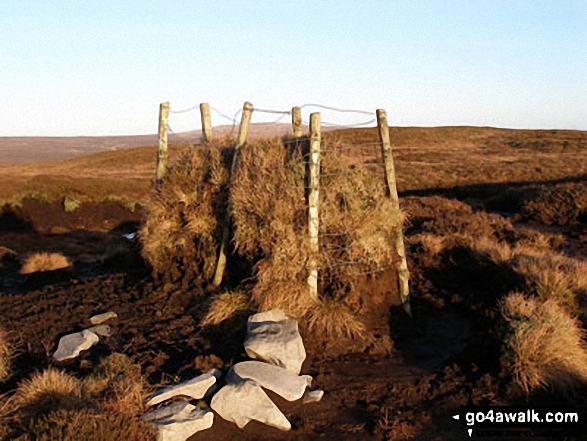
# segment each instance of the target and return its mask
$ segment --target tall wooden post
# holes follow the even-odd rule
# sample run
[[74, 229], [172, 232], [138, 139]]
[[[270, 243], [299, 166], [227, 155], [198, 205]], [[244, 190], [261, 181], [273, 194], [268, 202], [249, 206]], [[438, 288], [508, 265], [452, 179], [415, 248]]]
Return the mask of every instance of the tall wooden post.
[[321, 130], [320, 125], [321, 121], [321, 117], [320, 113], [312, 113], [310, 117], [310, 145], [309, 168], [308, 218], [309, 238], [309, 243], [311, 255], [308, 264], [309, 275], [307, 281], [310, 298], [316, 301], [318, 300], [318, 271], [316, 258], [319, 252], [319, 199], [320, 177], [320, 168]]
[[395, 171], [390, 140], [386, 111], [379, 108], [376, 112], [379, 136], [385, 172], [385, 176], [389, 195], [394, 210], [393, 217], [397, 227], [395, 233], [395, 247], [400, 259], [397, 265], [398, 277], [398, 285], [401, 301], [407, 313], [411, 315], [411, 309], [409, 299], [409, 274], [403, 237], [402, 220], [397, 189]]
[[210, 108], [208, 103], [200, 103], [200, 107], [202, 131], [202, 137], [204, 142], [210, 142], [212, 138], [212, 132], [210, 112]]
[[156, 178], [156, 189], [159, 190], [163, 179], [167, 172], [168, 164], [168, 131], [169, 109], [169, 102], [160, 103], [159, 119], [158, 134], [159, 145], [158, 143]]
[[292, 110], [292, 125], [293, 133], [294, 137], [298, 138], [302, 136], [302, 125], [301, 108], [299, 107], [293, 107]]
[[[236, 144], [234, 148], [233, 158], [231, 166], [230, 175], [231, 180], [235, 172], [241, 148], [243, 147], [246, 142], [248, 134], [252, 113], [254, 109], [253, 105], [249, 102], [245, 102], [244, 105]], [[230, 205], [229, 205], [224, 219], [223, 234], [217, 264], [215, 275], [213, 281], [213, 286], [218, 286], [221, 284], [227, 261], [226, 250], [228, 246], [230, 229], [230, 223], [231, 219], [230, 212]]]

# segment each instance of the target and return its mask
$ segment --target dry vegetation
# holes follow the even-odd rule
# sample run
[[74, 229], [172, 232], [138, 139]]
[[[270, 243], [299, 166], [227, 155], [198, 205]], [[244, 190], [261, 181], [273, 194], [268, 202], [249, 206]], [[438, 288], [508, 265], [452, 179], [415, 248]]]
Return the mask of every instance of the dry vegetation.
[[[575, 243], [584, 239], [587, 210], [587, 133], [568, 131], [514, 131], [486, 128], [455, 127], [430, 129], [392, 128], [391, 132], [408, 249], [414, 317], [410, 324], [394, 323], [382, 333], [388, 340], [384, 352], [405, 350], [414, 340], [395, 342], [399, 327], [425, 346], [426, 328], [416, 328], [423, 316], [458, 311], [471, 320], [470, 347], [451, 356], [466, 372], [451, 368], [407, 384], [395, 380], [339, 389], [361, 397], [338, 396], [342, 402], [364, 403], [367, 424], [354, 426], [393, 439], [453, 439], [436, 434], [436, 422], [466, 405], [506, 404], [540, 399], [540, 393], [579, 402], [587, 382], [587, 355], [583, 325], [587, 312], [587, 262], [563, 253], [572, 226]], [[148, 193], [154, 178], [155, 148], [104, 153], [59, 163], [0, 168], [0, 200], [18, 206], [24, 198], [60, 204], [63, 211], [75, 214], [89, 201], [114, 201], [130, 209], [140, 202], [148, 212], [140, 232], [143, 255], [153, 270], [156, 282], [145, 289], [166, 291], [138, 308], [142, 313], [166, 301], [164, 312], [179, 311], [180, 319], [154, 323], [167, 330], [189, 329], [189, 348], [197, 353], [171, 374], [173, 353], [134, 337], [155, 375], [183, 375], [214, 360], [221, 366], [230, 363], [241, 348], [217, 354], [198, 339], [204, 334], [235, 332], [231, 318], [238, 317], [238, 327], [247, 313], [278, 307], [301, 319], [302, 330], [343, 342], [346, 351], [373, 347], [348, 345], [349, 341], [365, 340], [374, 346], [373, 317], [379, 314], [389, 325], [389, 297], [395, 295], [395, 279], [386, 275], [394, 261], [391, 209], [383, 192], [381, 178], [359, 150], [369, 148], [378, 139], [375, 129], [353, 129], [324, 134], [321, 230], [321, 295], [318, 302], [309, 301], [306, 282], [308, 262], [305, 143], [273, 139], [258, 140], [245, 145], [229, 191], [230, 138], [192, 150], [187, 144], [172, 146], [172, 165], [161, 191]], [[2, 397], [0, 408], [0, 438], [63, 440], [154, 440], [152, 428], [139, 421], [151, 389], [137, 364], [117, 352], [101, 360], [85, 377], [52, 368], [32, 375], [10, 376], [15, 357], [4, 333], [0, 333], [0, 381], [20, 385]], [[213, 277], [226, 210], [231, 215], [232, 239], [224, 287], [206, 297], [193, 298]], [[22, 267], [22, 274], [68, 267], [70, 263], [48, 255]], [[540, 234], [520, 229], [504, 216], [488, 213], [487, 209], [515, 214], [512, 220], [552, 226], [559, 233]], [[27, 254], [0, 246], [0, 273], [18, 272], [18, 257]], [[112, 291], [131, 303], [141, 297], [139, 289], [127, 295], [122, 284]], [[432, 351], [419, 354], [421, 359], [437, 355]], [[329, 378], [320, 365], [318, 379]], [[357, 265], [339, 265], [346, 261], [361, 262]], [[98, 246], [85, 242], [76, 248]], [[444, 325], [431, 332], [444, 333]]]
[[515, 384], [524, 394], [528, 395], [540, 388], [549, 388], [570, 395], [574, 394], [583, 387], [587, 381], [587, 349], [584, 338], [585, 334], [580, 323], [553, 299], [544, 300], [527, 297], [519, 293], [514, 293], [507, 296], [502, 303], [502, 313], [507, 325], [504, 350], [502, 361], [505, 371], [512, 376]]
[[145, 409], [145, 403], [150, 391], [146, 381], [142, 376], [140, 366], [132, 363], [125, 355], [114, 353], [102, 360], [92, 374], [81, 380], [65, 371], [51, 367], [24, 380], [19, 384], [14, 395], [8, 398], [0, 410], [0, 423], [4, 432], [3, 437], [22, 440], [101, 440], [155, 440], [153, 429], [139, 419]]
[[38, 252], [27, 257], [20, 271], [23, 274], [29, 274], [39, 272], [51, 271], [68, 268], [72, 265], [65, 256], [59, 253]]
[[[359, 317], [371, 306], [363, 303], [356, 287], [358, 273], [377, 273], [391, 269], [395, 257], [393, 208], [381, 185], [383, 177], [341, 155], [331, 154], [324, 156], [322, 170], [321, 214], [322, 250], [317, 260], [323, 276], [322, 297], [318, 305], [309, 298], [307, 284], [309, 251], [305, 191], [307, 187], [305, 155], [307, 143], [274, 139], [252, 142], [243, 149], [228, 192], [228, 167], [230, 156], [222, 145], [209, 145], [188, 153], [173, 165], [160, 192], [155, 192], [145, 204], [148, 216], [141, 232], [144, 256], [153, 268], [155, 275], [170, 280], [200, 278], [200, 282], [211, 280], [214, 273], [223, 220], [228, 205], [233, 223], [235, 252], [254, 268], [255, 283], [251, 291], [251, 298], [261, 311], [279, 307], [294, 317], [305, 317], [315, 332], [354, 337], [365, 334], [365, 328]], [[229, 303], [241, 297], [226, 296], [215, 299], [205, 323], [222, 321], [228, 309], [240, 306]], [[372, 296], [381, 297], [380, 304], [390, 304], [384, 293], [373, 292]]]

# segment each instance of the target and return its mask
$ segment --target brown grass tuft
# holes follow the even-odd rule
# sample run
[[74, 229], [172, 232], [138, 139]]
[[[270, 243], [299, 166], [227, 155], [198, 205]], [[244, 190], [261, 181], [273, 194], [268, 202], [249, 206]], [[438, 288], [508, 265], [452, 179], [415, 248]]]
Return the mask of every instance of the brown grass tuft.
[[155, 276], [171, 280], [186, 279], [199, 279], [210, 280], [215, 270], [217, 248], [220, 241], [223, 215], [226, 209], [229, 168], [230, 150], [222, 145], [207, 144], [184, 154], [175, 165], [171, 167], [160, 192], [153, 191], [144, 205], [148, 215], [140, 231], [140, 236], [143, 246], [143, 255], [152, 267]]
[[30, 255], [25, 261], [20, 271], [23, 274], [29, 274], [37, 272], [51, 271], [61, 269], [70, 268], [71, 264], [65, 256], [59, 253], [40, 252]]
[[111, 441], [115, 440], [136, 441], [155, 441], [156, 435], [153, 427], [137, 418], [114, 412], [99, 412], [87, 409], [83, 410], [66, 410], [62, 409], [51, 413], [28, 425], [26, 432], [20, 439], [24, 440], [52, 441], [56, 440], [67, 441]]
[[49, 368], [41, 373], [37, 373], [31, 378], [20, 383], [13, 398], [13, 403], [20, 413], [26, 416], [33, 416], [45, 414], [60, 409], [71, 410], [83, 408], [87, 403], [83, 395], [82, 382], [73, 376], [55, 368]]
[[83, 383], [84, 392], [88, 395], [98, 398], [103, 401], [103, 407], [110, 412], [131, 416], [139, 415], [145, 411], [145, 402], [150, 392], [146, 379], [142, 376], [140, 366], [132, 362], [128, 356], [118, 353], [114, 353], [101, 360], [94, 374], [86, 378]]
[[587, 350], [584, 339], [584, 333], [579, 322], [575, 319], [553, 299], [545, 300], [526, 297], [519, 293], [514, 293], [507, 296], [502, 303], [501, 309], [506, 325], [506, 329], [502, 367], [506, 373], [512, 376], [515, 385], [527, 396], [539, 388], [548, 388], [571, 395], [587, 382]]
[[3, 382], [10, 377], [11, 371], [11, 363], [14, 351], [13, 345], [10, 343], [8, 334], [5, 330], [0, 330], [0, 382]]
[[217, 295], [212, 300], [207, 313], [200, 323], [201, 326], [217, 325], [238, 313], [254, 311], [248, 295], [240, 291], [235, 292], [228, 292]]
[[325, 298], [314, 304], [310, 307], [307, 313], [307, 318], [308, 329], [316, 333], [316, 335], [326, 336], [328, 338], [335, 338], [364, 339], [368, 337], [365, 326], [357, 316], [343, 303], [339, 300], [335, 299]]

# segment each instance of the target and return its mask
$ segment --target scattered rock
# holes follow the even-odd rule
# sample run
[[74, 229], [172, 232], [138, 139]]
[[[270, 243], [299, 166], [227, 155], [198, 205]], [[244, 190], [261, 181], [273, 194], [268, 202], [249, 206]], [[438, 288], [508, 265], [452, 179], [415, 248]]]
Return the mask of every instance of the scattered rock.
[[238, 383], [246, 379], [253, 380], [261, 386], [276, 393], [289, 401], [294, 401], [302, 398], [307, 387], [311, 386], [312, 377], [307, 375], [298, 376], [281, 367], [257, 361], [247, 361], [236, 364], [232, 367], [227, 376], [227, 382], [232, 383]]
[[314, 391], [307, 391], [304, 395], [302, 401], [305, 404], [317, 402], [321, 401], [321, 400], [324, 395], [324, 391], [322, 390], [316, 390]]
[[258, 384], [253, 381], [246, 380], [235, 384], [229, 384], [220, 389], [214, 396], [211, 402], [211, 408], [223, 418], [228, 421], [236, 423], [239, 428], [242, 428], [252, 420], [255, 420], [284, 431], [291, 430], [291, 424], [283, 414], [271, 400]]
[[82, 350], [87, 350], [99, 341], [99, 337], [95, 333], [88, 330], [63, 336], [60, 340], [56, 351], [53, 355], [53, 358], [57, 361], [61, 361], [77, 357]]
[[177, 401], [167, 406], [165, 406], [145, 414], [142, 419], [147, 422], [156, 425], [159, 431], [158, 437], [158, 441], [185, 441], [197, 432], [210, 428], [213, 424], [214, 416], [212, 412], [198, 409], [191, 404], [184, 402]]
[[220, 375], [220, 372], [214, 369], [208, 373], [201, 375], [190, 380], [161, 390], [147, 402], [147, 406], [152, 406], [160, 403], [177, 396], [186, 396], [197, 400], [203, 398], [211, 387], [215, 384], [217, 379]]
[[112, 311], [111, 311], [100, 314], [94, 316], [90, 318], [90, 322], [95, 325], [101, 324], [110, 319], [118, 317], [116, 313]]
[[282, 367], [294, 374], [299, 375], [302, 364], [306, 357], [306, 354], [301, 336], [298, 330], [298, 322], [287, 317], [282, 310], [272, 310], [271, 311], [255, 314], [248, 318], [247, 329], [248, 333], [244, 345], [247, 354], [252, 358], [264, 361], [271, 364]]
[[87, 329], [87, 330], [96, 334], [99, 336], [106, 337], [110, 337], [112, 334], [112, 328], [108, 325], [97, 325], [92, 327]]

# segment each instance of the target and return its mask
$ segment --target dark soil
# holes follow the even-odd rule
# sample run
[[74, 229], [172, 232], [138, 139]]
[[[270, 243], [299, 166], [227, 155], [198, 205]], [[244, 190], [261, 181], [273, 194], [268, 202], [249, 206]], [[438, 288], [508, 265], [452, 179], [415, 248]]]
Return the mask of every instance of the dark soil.
[[[90, 326], [91, 315], [111, 310], [117, 313], [112, 336], [62, 367], [80, 376], [87, 375], [104, 355], [119, 351], [139, 362], [150, 383], [156, 385], [190, 378], [214, 366], [226, 371], [231, 365], [246, 358], [243, 347], [246, 317], [236, 317], [216, 327], [201, 329], [198, 324], [209, 300], [202, 288], [195, 285], [186, 291], [173, 284], [162, 285], [155, 283], [141, 258], [139, 242], [122, 236], [137, 229], [143, 213], [126, 211], [117, 204], [83, 205], [72, 213], [64, 213], [62, 206], [26, 201], [21, 209], [4, 209], [0, 218], [0, 273], [0, 324], [10, 332], [19, 349], [12, 379], [1, 386], [1, 393], [11, 392], [19, 381], [52, 364], [51, 357], [61, 336]], [[501, 285], [516, 282], [493, 272], [503, 282], [482, 284], [488, 267], [455, 248], [430, 260], [414, 247], [409, 252], [413, 282], [412, 295], [413, 318], [408, 317], [401, 307], [392, 307], [388, 314], [392, 351], [382, 354], [367, 348], [364, 352], [330, 355], [316, 339], [304, 334], [308, 356], [301, 372], [314, 376], [313, 388], [326, 391], [322, 402], [311, 404], [291, 403], [268, 393], [292, 423], [292, 430], [286, 433], [252, 422], [242, 430], [216, 416], [213, 428], [194, 436], [192, 440], [312, 440], [319, 439], [352, 440], [389, 439], [450, 440], [469, 439], [463, 426], [449, 417], [467, 405], [506, 404], [504, 387], [497, 375], [498, 348], [492, 343], [490, 294], [503, 289]], [[472, 232], [512, 240], [518, 231], [505, 218], [476, 211], [459, 202], [436, 197], [410, 199], [412, 223], [407, 236], [423, 231]], [[39, 250], [63, 252], [75, 264], [71, 270], [23, 276], [18, 273], [18, 264], [28, 254]], [[484, 300], [478, 301], [480, 289]]]

